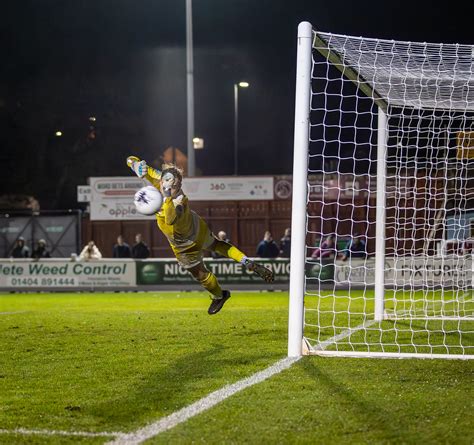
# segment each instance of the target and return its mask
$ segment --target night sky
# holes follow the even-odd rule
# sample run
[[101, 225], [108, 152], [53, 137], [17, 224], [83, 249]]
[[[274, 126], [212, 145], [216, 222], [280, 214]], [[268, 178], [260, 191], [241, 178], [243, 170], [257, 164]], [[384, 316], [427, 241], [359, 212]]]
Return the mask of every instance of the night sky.
[[[0, 183], [0, 195], [13, 193], [32, 195], [39, 199], [42, 209], [76, 208], [76, 186], [85, 184], [89, 176], [129, 175], [124, 160], [127, 155], [136, 154], [154, 163], [168, 146], [186, 150], [186, 39], [185, 0], [37, 0], [8, 2], [2, 5], [0, 36], [1, 53], [0, 84], [0, 157], [3, 167]], [[292, 164], [294, 93], [297, 24], [305, 19], [323, 31], [369, 37], [451, 43], [474, 43], [472, 2], [447, 2], [443, 8], [433, 8], [433, 2], [406, 1], [392, 2], [370, 1], [194, 0], [193, 5], [194, 53], [195, 134], [205, 139], [205, 149], [196, 153], [196, 167], [202, 175], [229, 175], [233, 173], [233, 83], [247, 80], [251, 87], [241, 91], [239, 97], [239, 174], [291, 174]], [[55, 137], [56, 130], [64, 132], [62, 137]], [[96, 116], [92, 129], [89, 116]]]

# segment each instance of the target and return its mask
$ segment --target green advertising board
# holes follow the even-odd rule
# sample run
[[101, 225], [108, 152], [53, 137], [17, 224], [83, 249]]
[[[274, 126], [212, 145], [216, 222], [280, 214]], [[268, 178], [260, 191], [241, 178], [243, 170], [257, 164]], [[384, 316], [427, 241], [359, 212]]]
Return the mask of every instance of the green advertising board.
[[324, 259], [320, 260], [316, 260], [308, 259], [305, 265], [306, 269], [306, 277], [308, 280], [326, 282], [333, 282], [334, 278], [335, 265], [333, 260], [326, 260]]
[[[137, 262], [137, 285], [155, 285], [196, 284], [192, 276], [175, 261], [170, 259], [169, 261], [157, 261], [147, 260]], [[205, 259], [204, 261], [207, 268], [217, 276], [221, 284], [237, 285], [240, 284], [262, 284], [261, 278], [255, 274], [246, 270], [242, 265], [231, 260], [223, 259]], [[262, 259], [260, 262], [273, 270], [275, 277], [274, 284], [285, 284], [289, 283], [289, 274], [290, 264], [289, 259], [274, 259], [270, 260]]]
[[[202, 288], [189, 272], [181, 267], [174, 258], [161, 259], [136, 260], [128, 259], [109, 259], [90, 261], [74, 261], [62, 259], [44, 259], [37, 261], [30, 259], [0, 261], [0, 290], [63, 290], [86, 289], [90, 290], [139, 288], [143, 290], [178, 289], [190, 290]], [[275, 277], [274, 282], [266, 283], [257, 275], [249, 271], [239, 263], [228, 259], [207, 259], [203, 260], [207, 268], [217, 276], [221, 285], [228, 286], [232, 289], [288, 289], [290, 278], [290, 258], [264, 259], [257, 260], [274, 271]], [[309, 289], [313, 283], [334, 283], [335, 267], [333, 262], [308, 261], [306, 263], [306, 282]]]

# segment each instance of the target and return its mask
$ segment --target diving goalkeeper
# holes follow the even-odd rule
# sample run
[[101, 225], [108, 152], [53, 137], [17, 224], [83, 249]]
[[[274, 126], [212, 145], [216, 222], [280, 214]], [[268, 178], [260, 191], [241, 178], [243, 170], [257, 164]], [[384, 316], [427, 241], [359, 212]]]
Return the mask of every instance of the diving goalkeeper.
[[210, 292], [212, 300], [207, 313], [211, 315], [218, 313], [231, 295], [230, 291], [222, 290], [215, 275], [206, 268], [203, 261], [203, 250], [209, 250], [240, 263], [248, 270], [257, 274], [267, 282], [271, 282], [275, 279], [273, 272], [262, 265], [251, 260], [241, 251], [230, 243], [218, 239], [210, 230], [207, 224], [203, 219], [190, 209], [188, 199], [182, 190], [182, 171], [172, 164], [164, 164], [162, 172], [147, 165], [145, 161], [131, 155], [127, 160], [127, 164], [137, 176], [148, 181], [162, 193], [164, 201], [160, 211], [155, 214], [158, 226], [168, 240], [179, 264], [191, 274], [206, 290]]

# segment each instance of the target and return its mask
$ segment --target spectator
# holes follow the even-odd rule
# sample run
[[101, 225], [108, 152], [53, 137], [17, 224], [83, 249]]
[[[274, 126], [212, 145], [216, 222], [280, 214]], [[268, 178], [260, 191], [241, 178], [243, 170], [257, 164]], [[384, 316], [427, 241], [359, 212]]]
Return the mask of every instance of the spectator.
[[291, 230], [290, 228], [286, 228], [283, 236], [280, 240], [280, 247], [279, 256], [289, 258], [291, 253]]
[[257, 256], [263, 258], [276, 258], [279, 254], [279, 247], [273, 239], [270, 231], [266, 231], [263, 240], [258, 244], [257, 249]]
[[49, 252], [46, 248], [46, 241], [43, 239], [39, 239], [41, 240], [38, 240], [36, 248], [33, 251], [31, 257], [38, 260], [38, 259], [45, 258], [50, 258], [51, 256]]
[[102, 255], [98, 248], [95, 244], [91, 239], [81, 252], [79, 256], [80, 259], [88, 261], [89, 260], [97, 259], [101, 259]]
[[313, 258], [323, 258], [334, 257], [336, 254], [336, 245], [335, 236], [331, 234], [327, 236], [325, 240], [321, 242], [319, 247], [314, 250], [311, 256]]
[[29, 247], [25, 245], [25, 240], [21, 235], [15, 242], [14, 248], [12, 250], [10, 257], [13, 258], [28, 258], [30, 255], [30, 251]]
[[[221, 230], [222, 231], [219, 231], [217, 235], [217, 239], [225, 242], [230, 243], [230, 239], [227, 238], [227, 236], [226, 232]], [[225, 258], [226, 258], [215, 251], [211, 251], [211, 255], [214, 259]]]
[[353, 238], [348, 241], [344, 249], [340, 259], [345, 262], [349, 257], [360, 257], [364, 258], [367, 256], [366, 247], [365, 241], [363, 240], [361, 235], [355, 234]]
[[150, 250], [146, 243], [142, 240], [142, 236], [139, 232], [135, 237], [135, 243], [132, 247], [132, 257], [138, 259], [145, 259], [149, 257], [150, 255]]
[[131, 250], [129, 245], [125, 242], [122, 235], [117, 236], [117, 244], [114, 245], [113, 250], [113, 258], [131, 258], [132, 256]]

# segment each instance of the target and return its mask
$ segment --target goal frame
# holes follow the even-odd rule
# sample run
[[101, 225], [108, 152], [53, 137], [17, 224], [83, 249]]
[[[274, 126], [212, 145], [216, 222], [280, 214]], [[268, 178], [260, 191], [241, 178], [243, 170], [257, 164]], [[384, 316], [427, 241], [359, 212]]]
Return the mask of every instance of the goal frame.
[[[292, 228], [291, 267], [289, 293], [288, 350], [289, 358], [312, 354], [324, 356], [382, 358], [421, 358], [474, 359], [474, 355], [465, 354], [381, 352], [333, 351], [326, 350], [326, 346], [335, 343], [340, 335], [326, 341], [327, 345], [319, 345], [314, 348], [304, 338], [304, 310], [307, 218], [306, 208], [309, 191], [308, 180], [312, 63], [313, 39], [318, 39], [317, 34], [313, 35], [313, 25], [308, 22], [302, 22], [298, 25], [295, 103], [293, 174], [292, 209]], [[387, 102], [383, 99], [352, 68], [343, 70], [345, 77], [358, 83], [362, 91], [374, 101], [377, 106], [377, 159], [376, 170], [377, 174], [375, 244], [375, 304], [373, 320], [367, 320], [370, 324], [390, 319], [384, 312], [385, 284], [385, 219], [387, 152]], [[335, 54], [330, 52], [328, 47], [327, 57], [339, 70], [342, 64]], [[347, 336], [358, 329], [348, 329]]]

